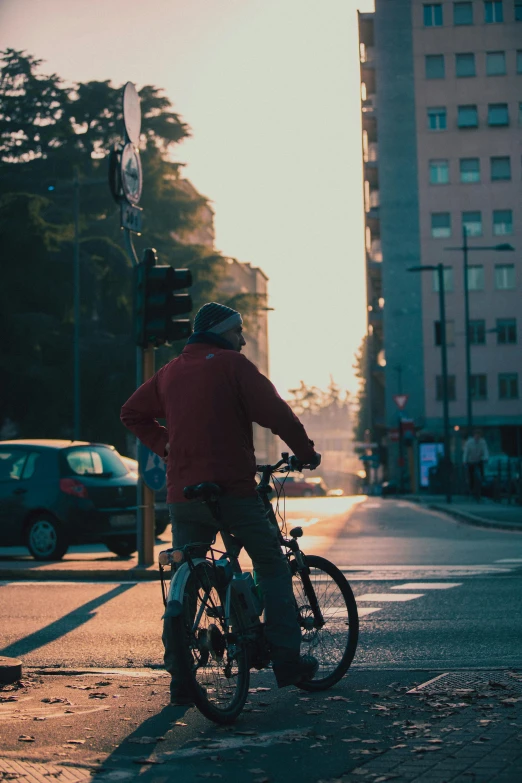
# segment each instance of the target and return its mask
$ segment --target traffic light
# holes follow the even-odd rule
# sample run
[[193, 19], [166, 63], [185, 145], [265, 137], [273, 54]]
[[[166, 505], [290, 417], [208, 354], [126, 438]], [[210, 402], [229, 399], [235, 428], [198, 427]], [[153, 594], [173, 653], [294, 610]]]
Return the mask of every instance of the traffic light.
[[145, 249], [142, 262], [135, 267], [135, 337], [137, 345], [146, 348], [151, 344], [157, 347], [175, 340], [187, 338], [191, 333], [191, 323], [189, 318], [173, 318], [192, 311], [192, 299], [189, 293], [173, 293], [192, 285], [192, 275], [189, 269], [175, 269], [169, 265], [156, 265], [157, 257], [154, 249]]

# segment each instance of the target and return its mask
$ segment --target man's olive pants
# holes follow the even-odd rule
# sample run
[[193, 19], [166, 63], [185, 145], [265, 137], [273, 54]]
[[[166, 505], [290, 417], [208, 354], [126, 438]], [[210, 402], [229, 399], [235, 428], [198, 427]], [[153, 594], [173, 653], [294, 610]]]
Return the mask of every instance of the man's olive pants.
[[[299, 656], [301, 632], [296, 614], [290, 569], [278, 542], [275, 528], [269, 521], [261, 499], [257, 496], [245, 498], [225, 497], [220, 499], [221, 518], [218, 524], [207, 505], [200, 501], [184, 502], [169, 504], [169, 512], [172, 524], [173, 547], [178, 547], [193, 542], [211, 542], [219, 529], [229, 532], [241, 543], [252, 560], [258, 582], [263, 595], [265, 611], [265, 634], [272, 648], [272, 661], [295, 661]], [[173, 649], [171, 621], [165, 617], [163, 635], [165, 667], [172, 677], [172, 686], [174, 691], [178, 685], [177, 665]]]

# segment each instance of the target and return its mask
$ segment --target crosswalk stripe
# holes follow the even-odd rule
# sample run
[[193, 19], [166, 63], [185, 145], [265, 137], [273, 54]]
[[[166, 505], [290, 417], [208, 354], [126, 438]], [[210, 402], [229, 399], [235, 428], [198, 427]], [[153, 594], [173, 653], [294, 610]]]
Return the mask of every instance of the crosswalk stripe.
[[436, 582], [412, 582], [394, 586], [389, 589], [394, 590], [436, 590], [449, 589], [455, 587], [462, 586], [462, 583]]
[[365, 616], [376, 612], [381, 611], [382, 607], [362, 607], [358, 608], [358, 613], [359, 619]]
[[403, 602], [419, 598], [424, 595], [421, 593], [404, 594], [380, 593], [367, 593], [365, 594], [355, 596], [357, 602], [363, 601], [364, 602]]

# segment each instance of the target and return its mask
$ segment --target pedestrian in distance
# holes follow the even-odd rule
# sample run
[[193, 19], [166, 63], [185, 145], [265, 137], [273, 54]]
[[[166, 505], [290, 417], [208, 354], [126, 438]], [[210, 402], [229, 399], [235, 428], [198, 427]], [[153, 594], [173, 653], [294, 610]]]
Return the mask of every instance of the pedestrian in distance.
[[480, 500], [480, 494], [481, 484], [484, 478], [484, 467], [489, 457], [487, 445], [480, 429], [475, 429], [472, 436], [470, 435], [465, 443], [463, 455], [463, 461], [466, 466], [469, 488], [476, 498]]
[[[205, 502], [185, 500], [183, 488], [206, 481], [218, 484], [225, 491], [219, 501], [221, 512], [220, 527], [237, 538], [252, 560], [264, 600], [266, 631], [271, 650], [272, 667], [280, 688], [314, 676], [318, 665], [314, 656], [300, 656], [301, 631], [296, 615], [290, 570], [256, 489], [256, 464], [252, 426], [254, 422], [271, 430], [284, 441], [300, 462], [314, 468], [320, 464], [321, 455], [317, 453], [302, 424], [268, 379], [240, 352], [246, 343], [240, 312], [211, 301], [196, 313], [193, 332], [181, 354], [163, 367], [137, 390], [121, 408], [122, 423], [149, 448], [167, 460], [167, 496], [174, 548], [196, 541], [210, 543], [217, 533], [217, 524]], [[164, 616], [163, 636], [165, 667], [171, 675], [171, 702], [179, 704], [191, 704], [191, 698], [179, 678], [169, 617]], [[166, 419], [166, 427], [160, 425], [157, 419]]]

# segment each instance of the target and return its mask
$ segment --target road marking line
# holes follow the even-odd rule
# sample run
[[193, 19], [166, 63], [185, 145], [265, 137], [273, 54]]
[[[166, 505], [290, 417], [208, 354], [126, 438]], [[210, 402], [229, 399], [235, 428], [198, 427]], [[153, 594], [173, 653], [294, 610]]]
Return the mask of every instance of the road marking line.
[[377, 602], [381, 601], [388, 602], [403, 602], [423, 597], [424, 593], [408, 594], [376, 593], [367, 593], [362, 595], [355, 595], [356, 602]]
[[502, 559], [494, 561], [497, 563], [522, 563], [522, 558], [505, 558], [507, 559]]
[[375, 612], [381, 611], [382, 607], [360, 607], [362, 608], [358, 608], [358, 615], [359, 619], [365, 616]]
[[394, 586], [389, 589], [394, 590], [412, 589], [433, 590], [437, 590], [448, 589], [459, 586], [462, 586], [462, 583], [454, 583], [432, 582], [411, 582], [400, 585]]

